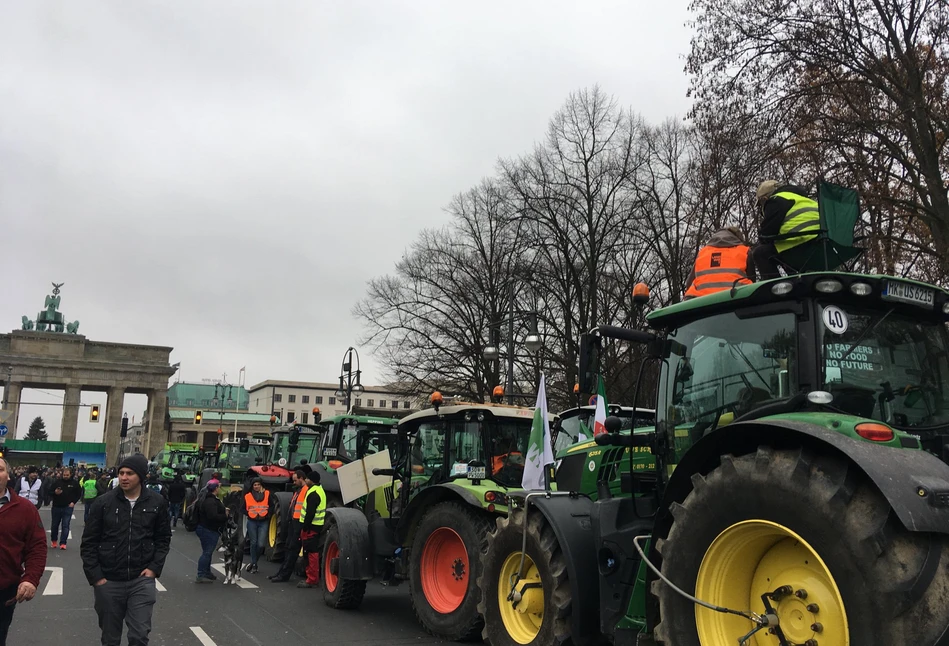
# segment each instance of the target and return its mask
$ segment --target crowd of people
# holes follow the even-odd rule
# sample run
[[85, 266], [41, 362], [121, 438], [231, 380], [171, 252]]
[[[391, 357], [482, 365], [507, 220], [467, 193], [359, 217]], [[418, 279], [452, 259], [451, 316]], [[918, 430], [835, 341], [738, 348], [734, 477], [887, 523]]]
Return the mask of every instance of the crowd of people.
[[[178, 474], [171, 482], [162, 482], [143, 455], [134, 455], [124, 459], [117, 469], [88, 469], [77, 475], [72, 467], [11, 467], [0, 457], [0, 646], [6, 646], [6, 638], [17, 604], [33, 599], [46, 565], [48, 549], [65, 550], [70, 537], [70, 523], [78, 503], [83, 505], [83, 530], [80, 551], [85, 576], [93, 588], [94, 604], [102, 634], [102, 644], [120, 646], [124, 625], [130, 646], [147, 645], [153, 607], [157, 599], [155, 581], [161, 574], [189, 487]], [[240, 550], [246, 537], [250, 550], [250, 560], [243, 572], [257, 574], [259, 558], [265, 548], [270, 520], [276, 512], [276, 500], [257, 478], [246, 493], [237, 492], [230, 507], [219, 498], [220, 474], [215, 474], [197, 494], [193, 506], [194, 529], [201, 546], [195, 583], [212, 583], [218, 578], [211, 570], [212, 555], [229, 521], [247, 521], [237, 523]], [[312, 588], [320, 583], [319, 550], [327, 499], [318, 474], [306, 465], [292, 473], [293, 494], [285, 557], [277, 572], [267, 578], [276, 583], [287, 582], [297, 571], [298, 554], [304, 552], [301, 588]], [[49, 544], [39, 510], [49, 505], [51, 520]]]

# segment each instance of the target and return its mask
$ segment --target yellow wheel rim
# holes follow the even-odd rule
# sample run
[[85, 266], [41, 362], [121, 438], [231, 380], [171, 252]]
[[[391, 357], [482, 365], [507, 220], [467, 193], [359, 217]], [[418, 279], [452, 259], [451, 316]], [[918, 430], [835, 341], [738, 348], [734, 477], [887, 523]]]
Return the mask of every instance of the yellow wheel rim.
[[[518, 644], [529, 644], [536, 638], [542, 626], [544, 613], [544, 596], [541, 578], [536, 566], [530, 557], [524, 556], [524, 575], [514, 587], [521, 597], [515, 606], [513, 601], [508, 600], [512, 584], [518, 573], [521, 560], [521, 552], [514, 552], [507, 557], [502, 566], [497, 587], [498, 601], [501, 619], [507, 633]], [[532, 584], [538, 586], [525, 588], [525, 584]]]
[[[717, 605], [739, 610], [751, 610], [760, 614], [765, 612], [761, 595], [789, 585], [794, 592], [771, 602], [779, 618], [781, 628], [790, 644], [803, 644], [812, 639], [821, 644], [850, 646], [848, 623], [843, 600], [830, 570], [814, 549], [797, 534], [779, 524], [762, 520], [749, 520], [732, 525], [720, 534], [708, 549], [698, 572], [695, 595], [699, 598]], [[734, 643], [753, 628], [751, 622], [739, 616], [722, 614], [696, 605], [696, 624], [700, 645], [707, 646]], [[775, 646], [778, 638], [761, 630], [748, 644], [756, 646]]]
[[278, 526], [278, 519], [276, 514], [271, 516], [268, 528], [269, 547], [274, 548], [277, 542]]

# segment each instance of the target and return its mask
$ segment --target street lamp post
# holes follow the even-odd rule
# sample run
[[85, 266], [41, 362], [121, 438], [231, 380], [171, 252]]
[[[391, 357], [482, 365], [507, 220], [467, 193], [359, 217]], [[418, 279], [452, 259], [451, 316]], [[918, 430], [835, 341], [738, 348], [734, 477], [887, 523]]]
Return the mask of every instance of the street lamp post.
[[[339, 379], [339, 387], [335, 394], [338, 399], [344, 399], [346, 403], [346, 413], [349, 414], [352, 408], [352, 393], [363, 393], [365, 389], [361, 382], [361, 372], [358, 353], [355, 348], [349, 347], [344, 354]], [[353, 368], [353, 360], [355, 356], [355, 371]]]
[[[509, 292], [509, 310], [507, 318], [492, 325], [492, 343], [484, 349], [483, 356], [485, 360], [499, 362], [500, 356], [500, 326], [507, 322], [507, 344], [506, 348], [507, 360], [507, 376], [505, 388], [509, 405], [514, 403], [514, 391], [513, 393], [515, 356], [514, 349], [514, 324], [519, 314], [515, 309], [515, 290], [512, 282]], [[529, 329], [524, 343], [529, 352], [536, 352], [544, 345], [538, 331], [537, 311], [520, 313], [520, 316], [527, 316]], [[498, 365], [497, 373], [501, 373]]]
[[226, 383], [219, 383], [215, 385], [215, 397], [214, 401], [215, 407], [219, 408], [218, 444], [221, 441], [223, 432], [223, 416], [225, 409], [225, 398], [228, 402], [232, 401], [232, 395], [233, 386]]

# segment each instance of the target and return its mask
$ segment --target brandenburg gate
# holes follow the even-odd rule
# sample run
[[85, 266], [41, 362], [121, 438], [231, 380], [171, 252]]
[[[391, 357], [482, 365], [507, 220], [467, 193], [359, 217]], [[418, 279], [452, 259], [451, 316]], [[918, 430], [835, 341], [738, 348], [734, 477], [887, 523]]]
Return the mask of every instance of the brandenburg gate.
[[65, 390], [61, 431], [61, 441], [76, 441], [82, 391], [105, 392], [107, 396], [104, 424], [107, 464], [112, 467], [117, 463], [125, 394], [146, 394], [148, 399], [143, 453], [149, 457], [158, 452], [167, 440], [166, 418], [168, 380], [177, 370], [168, 364], [172, 347], [151, 346], [92, 341], [78, 333], [79, 322], [66, 323], [58, 309], [62, 284], [54, 284], [53, 294], [46, 297], [46, 308], [38, 314], [35, 322], [23, 316], [23, 329], [0, 335], [0, 383], [4, 384], [7, 409], [14, 412], [8, 426], [16, 430], [22, 393], [25, 387]]

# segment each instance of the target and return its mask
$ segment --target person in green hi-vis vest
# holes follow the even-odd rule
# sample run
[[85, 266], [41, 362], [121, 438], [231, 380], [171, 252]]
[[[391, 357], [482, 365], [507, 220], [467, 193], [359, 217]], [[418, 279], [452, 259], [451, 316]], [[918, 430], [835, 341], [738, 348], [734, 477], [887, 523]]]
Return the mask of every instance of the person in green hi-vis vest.
[[97, 479], [94, 471], [90, 469], [80, 483], [83, 490], [84, 523], [88, 520], [89, 510], [94, 499], [98, 496], [97, 486]]

